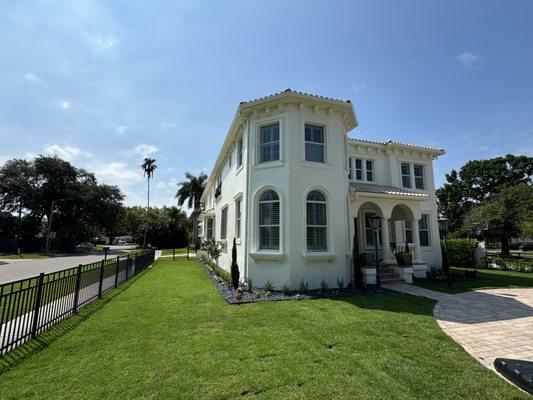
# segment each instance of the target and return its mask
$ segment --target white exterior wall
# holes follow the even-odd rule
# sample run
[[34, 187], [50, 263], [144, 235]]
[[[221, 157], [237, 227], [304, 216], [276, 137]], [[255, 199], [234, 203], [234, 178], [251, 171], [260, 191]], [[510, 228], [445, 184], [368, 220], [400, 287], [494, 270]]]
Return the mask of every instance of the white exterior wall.
[[[257, 164], [256, 152], [252, 153], [249, 166], [250, 170], [249, 204], [253, 204], [248, 222], [248, 238], [251, 253], [258, 252], [257, 209], [257, 199], [264, 189], [271, 188], [277, 191], [280, 197], [281, 215], [281, 227], [280, 250], [278, 254], [271, 254], [277, 259], [263, 259], [259, 256], [248, 256], [249, 273], [256, 285], [261, 286], [270, 278], [278, 288], [287, 281], [294, 290], [299, 286], [301, 280], [308, 282], [310, 288], [317, 288], [323, 278], [330, 287], [336, 287], [337, 277], [341, 277], [348, 283], [349, 275], [346, 260], [347, 249], [346, 245], [347, 213], [346, 205], [347, 179], [345, 167], [344, 144], [345, 138], [339, 114], [323, 111], [318, 114], [312, 113], [310, 108], [306, 107], [301, 110], [297, 105], [286, 105], [284, 112], [250, 119], [250, 143], [252, 149], [256, 149], [260, 126], [279, 121], [280, 125], [280, 161], [266, 164]], [[305, 200], [307, 193], [313, 189], [319, 189], [326, 195], [328, 216], [328, 252], [318, 254], [324, 260], [305, 260], [304, 255], [306, 247]], [[306, 122], [325, 126], [326, 164], [304, 162], [304, 126]]]

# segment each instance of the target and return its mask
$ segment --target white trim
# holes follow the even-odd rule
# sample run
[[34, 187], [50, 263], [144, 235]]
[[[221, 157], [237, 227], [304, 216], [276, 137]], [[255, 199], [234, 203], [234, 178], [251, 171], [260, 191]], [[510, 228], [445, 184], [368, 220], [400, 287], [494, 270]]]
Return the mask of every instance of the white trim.
[[280, 263], [282, 262], [284, 258], [284, 253], [280, 252], [260, 251], [256, 251], [254, 252], [250, 252], [248, 253], [251, 258], [255, 261], [268, 260], [273, 261], [277, 261]]
[[333, 262], [338, 255], [334, 253], [328, 252], [303, 252], [302, 255], [305, 264], [306, 264], [310, 261], [328, 261], [329, 263]]

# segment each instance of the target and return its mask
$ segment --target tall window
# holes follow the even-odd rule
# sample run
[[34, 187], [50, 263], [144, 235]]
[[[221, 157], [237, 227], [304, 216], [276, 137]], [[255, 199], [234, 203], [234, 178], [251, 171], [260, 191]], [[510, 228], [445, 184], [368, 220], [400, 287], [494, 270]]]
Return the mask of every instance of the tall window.
[[422, 218], [419, 221], [419, 230], [420, 246], [429, 246], [430, 244], [429, 223], [429, 215], [427, 214], [422, 214]]
[[355, 176], [356, 180], [363, 180], [363, 169], [362, 160], [360, 159], [355, 159]]
[[[374, 234], [372, 228], [371, 229], [370, 217], [376, 215], [376, 214], [371, 212], [367, 212], [364, 214], [365, 224], [365, 242], [367, 246], [374, 246]], [[382, 228], [381, 226], [378, 232], [378, 245], [381, 245]]]
[[275, 161], [279, 161], [279, 123], [269, 125], [260, 127], [260, 163]]
[[365, 161], [366, 165], [366, 180], [369, 181], [373, 181], [373, 161], [371, 160], [367, 160]]
[[227, 214], [228, 208], [227, 206], [221, 210], [221, 234], [220, 236], [222, 240], [226, 239], [227, 231]]
[[214, 221], [213, 218], [208, 218], [206, 221], [206, 238], [209, 239], [213, 238]]
[[237, 239], [241, 237], [241, 200], [240, 198], [236, 200], [235, 205], [235, 236]]
[[424, 174], [423, 167], [422, 165], [415, 164], [413, 167], [415, 183], [415, 188], [418, 189], [424, 189]]
[[353, 178], [352, 167], [352, 158], [348, 158], [348, 175], [350, 180], [354, 179]]
[[279, 250], [280, 244], [280, 206], [279, 197], [277, 193], [271, 190], [268, 190], [261, 195], [259, 199], [259, 205], [258, 209], [259, 215], [259, 249], [264, 250]]
[[411, 179], [410, 168], [410, 164], [406, 163], [401, 163], [401, 168], [402, 186], [405, 188], [411, 188]]
[[307, 242], [307, 251], [323, 251], [327, 250], [327, 209], [325, 196], [320, 191], [312, 191], [307, 196], [306, 202]]
[[241, 137], [238, 142], [237, 147], [237, 168], [238, 168], [242, 165], [243, 159], [243, 137]]
[[305, 124], [305, 160], [308, 161], [324, 163], [325, 162], [324, 141], [324, 127], [320, 126]]
[[411, 243], [413, 242], [412, 229], [412, 221], [410, 220], [406, 220], [404, 221], [405, 229], [405, 238], [406, 242]]

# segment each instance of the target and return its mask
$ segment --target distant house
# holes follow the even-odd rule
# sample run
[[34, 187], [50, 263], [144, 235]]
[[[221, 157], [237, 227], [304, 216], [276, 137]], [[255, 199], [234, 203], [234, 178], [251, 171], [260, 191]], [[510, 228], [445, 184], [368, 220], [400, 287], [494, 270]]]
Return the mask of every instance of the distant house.
[[[279, 93], [240, 104], [215, 164], [202, 199], [205, 210], [200, 217], [201, 239], [213, 238], [225, 248], [219, 260], [221, 267], [230, 269], [232, 239], [237, 238], [238, 262], [243, 280], [250, 277], [258, 287], [271, 279], [277, 288], [287, 281], [295, 289], [303, 279], [312, 288], [317, 288], [322, 280], [334, 288], [338, 277], [349, 283], [353, 235], [357, 234], [360, 252], [374, 253], [374, 238], [369, 220], [374, 214], [382, 218], [378, 241], [379, 258], [395, 272], [397, 278], [411, 283], [413, 276], [424, 277], [428, 268], [442, 266], [432, 161], [445, 152], [440, 149], [393, 142], [377, 142], [350, 138], [347, 134], [359, 125], [351, 102], [287, 90]], [[406, 241], [414, 257], [412, 268], [397, 265], [394, 253], [404, 248]], [[375, 283], [376, 267], [367, 264], [364, 270], [367, 283]]]

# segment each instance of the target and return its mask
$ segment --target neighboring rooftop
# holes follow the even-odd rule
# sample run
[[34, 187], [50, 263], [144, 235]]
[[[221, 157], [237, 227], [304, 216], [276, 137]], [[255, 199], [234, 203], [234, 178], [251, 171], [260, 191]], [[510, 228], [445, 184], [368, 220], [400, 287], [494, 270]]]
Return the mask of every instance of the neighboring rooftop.
[[402, 188], [393, 186], [385, 185], [380, 185], [372, 183], [350, 182], [350, 188], [353, 194], [360, 193], [369, 193], [386, 195], [397, 196], [401, 196], [419, 198], [429, 198], [429, 194], [415, 192]]

